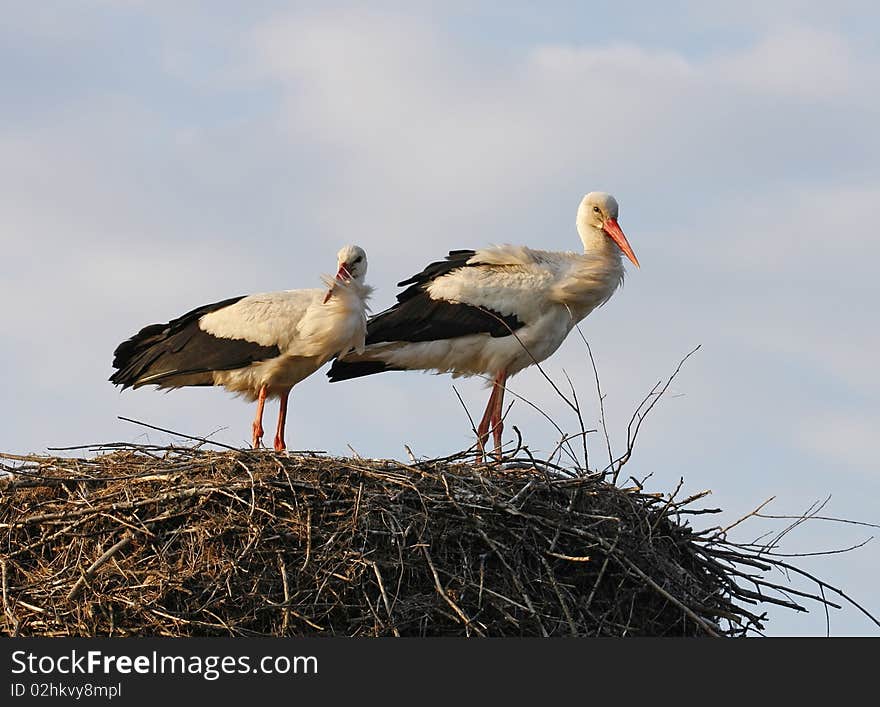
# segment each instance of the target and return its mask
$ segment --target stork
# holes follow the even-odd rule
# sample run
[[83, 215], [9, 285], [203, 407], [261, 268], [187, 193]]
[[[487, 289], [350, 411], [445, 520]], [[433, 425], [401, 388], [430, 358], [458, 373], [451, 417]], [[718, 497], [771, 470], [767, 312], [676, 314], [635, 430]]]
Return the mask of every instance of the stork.
[[235, 297], [199, 307], [167, 323], [147, 326], [115, 349], [113, 365], [116, 370], [109, 380], [124, 389], [151, 385], [168, 389], [190, 386], [217, 385], [258, 404], [252, 428], [253, 448], [262, 446], [264, 405], [268, 398], [280, 397], [280, 407], [273, 449], [281, 451], [286, 448], [284, 437], [289, 395], [292, 387], [313, 373], [334, 356], [364, 349], [366, 325], [366, 302], [373, 289], [363, 282], [368, 264], [363, 248], [349, 244], [338, 252], [336, 277], [321, 276], [328, 289], [299, 289]]
[[445, 260], [430, 263], [423, 271], [397, 284], [407, 288], [398, 294], [396, 304], [368, 320], [365, 351], [337, 358], [327, 374], [332, 382], [393, 370], [424, 370], [461, 376], [482, 376], [493, 389], [476, 433], [480, 456], [483, 460], [491, 426], [497, 459], [501, 458], [504, 392], [507, 378], [553, 354], [576, 324], [611, 297], [624, 278], [623, 254], [638, 268], [639, 263], [618, 222], [618, 203], [609, 193], [591, 192], [582, 199], [577, 212], [576, 225], [585, 252], [557, 252], [510, 245], [493, 246], [477, 250], [452, 250]]

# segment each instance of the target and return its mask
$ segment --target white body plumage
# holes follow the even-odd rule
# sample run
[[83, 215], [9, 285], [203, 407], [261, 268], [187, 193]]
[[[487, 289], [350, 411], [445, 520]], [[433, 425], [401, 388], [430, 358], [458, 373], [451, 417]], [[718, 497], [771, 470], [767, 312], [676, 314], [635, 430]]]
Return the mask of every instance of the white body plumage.
[[419, 369], [459, 376], [495, 376], [504, 369], [510, 377], [536, 362], [542, 362], [556, 351], [576, 324], [610, 298], [623, 279], [624, 271], [619, 252], [597, 253], [549, 252], [518, 246], [502, 245], [479, 250], [467, 262], [480, 264], [457, 269], [430, 282], [425, 289], [431, 298], [490, 310], [498, 314], [516, 317], [524, 325], [509, 336], [493, 336], [486, 332], [421, 342], [393, 342], [372, 344], [365, 355], [380, 358], [392, 368]]
[[324, 303], [327, 290], [314, 289], [296, 290], [251, 295], [225, 308], [203, 315], [199, 322], [200, 329], [216, 337], [251, 341], [264, 346], [278, 346], [279, 356], [255, 362], [244, 368], [213, 371], [212, 383], [251, 400], [256, 400], [262, 387], [266, 385], [268, 397], [278, 396], [316, 371], [334, 356], [354, 351], [363, 352], [366, 327], [366, 303], [372, 288], [352, 281], [333, 283], [333, 296]]

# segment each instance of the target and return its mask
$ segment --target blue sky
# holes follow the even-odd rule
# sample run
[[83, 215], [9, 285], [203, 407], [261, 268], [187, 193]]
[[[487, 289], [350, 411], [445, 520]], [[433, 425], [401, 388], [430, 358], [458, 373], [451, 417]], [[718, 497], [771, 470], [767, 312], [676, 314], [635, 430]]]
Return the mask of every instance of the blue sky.
[[[680, 3], [503, 3], [151, 3], [132, 2], [4, 3], [0, 47], [3, 110], [0, 114], [0, 289], [5, 399], [0, 449], [18, 453], [89, 442], [168, 440], [116, 419], [120, 415], [231, 444], [247, 443], [253, 409], [220, 390], [118, 392], [107, 381], [114, 346], [147, 323], [165, 321], [195, 306], [247, 292], [318, 286], [342, 243], [357, 242], [368, 251], [376, 312], [393, 302], [395, 283], [451, 249], [507, 242], [564, 250], [580, 247], [573, 223], [579, 199], [590, 190], [611, 191], [621, 204], [621, 222], [642, 264], [610, 302], [581, 323], [600, 367], [612, 443], [620, 450], [634, 406], [695, 345], [702, 345], [643, 427], [629, 472], [657, 491], [713, 489], [708, 503], [724, 508], [723, 524], [776, 495], [770, 512], [792, 514], [831, 494], [825, 514], [876, 523], [880, 486], [874, 436], [880, 428], [880, 399], [876, 214], [880, 196], [880, 55], [876, 42], [880, 12], [868, 2]], [[293, 391], [288, 440], [291, 447], [405, 459], [404, 443], [421, 456], [445, 455], [471, 444], [470, 428], [447, 376], [392, 374], [330, 386], [320, 372]], [[877, 612], [880, 544], [802, 563]], [[591, 426], [598, 416], [591, 366], [580, 338], [572, 337], [544, 366], [556, 381], [572, 376]], [[786, 552], [828, 550], [862, 541], [873, 529], [814, 521], [787, 537]], [[538, 372], [530, 369], [509, 384], [569, 430], [576, 423]], [[556, 445], [553, 427], [519, 402], [508, 416], [538, 453]], [[820, 635], [826, 630], [822, 611], [804, 615], [772, 611], [770, 635]], [[831, 615], [834, 635], [877, 635], [874, 625], [849, 608]], [[455, 382], [472, 414], [478, 417], [487, 396], [478, 380]], [[758, 521], [737, 529], [745, 542], [764, 531]]]

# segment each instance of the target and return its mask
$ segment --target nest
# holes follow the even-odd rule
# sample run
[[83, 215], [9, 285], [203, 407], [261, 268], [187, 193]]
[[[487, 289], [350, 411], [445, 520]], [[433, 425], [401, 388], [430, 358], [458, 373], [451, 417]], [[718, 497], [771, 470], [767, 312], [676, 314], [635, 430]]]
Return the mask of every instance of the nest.
[[471, 465], [458, 458], [412, 463], [238, 450], [216, 452], [197, 447], [163, 447], [120, 444], [103, 447], [88, 458], [0, 455], [8, 475], [0, 489], [0, 557], [3, 608], [0, 633], [27, 636], [735, 636], [762, 630], [767, 602], [803, 611], [790, 592], [772, 595], [765, 573], [783, 563], [729, 543], [720, 528], [694, 531], [687, 518], [716, 510], [691, 508], [705, 493], [686, 499], [613, 485], [598, 475], [581, 475], [533, 459], [500, 467]]

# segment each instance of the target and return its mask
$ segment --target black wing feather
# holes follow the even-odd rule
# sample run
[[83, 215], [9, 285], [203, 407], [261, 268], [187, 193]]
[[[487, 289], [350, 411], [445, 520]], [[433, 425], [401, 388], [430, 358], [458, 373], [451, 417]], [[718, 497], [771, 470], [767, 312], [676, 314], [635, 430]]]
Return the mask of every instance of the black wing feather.
[[452, 250], [444, 260], [432, 262], [421, 272], [409, 278], [398, 283], [398, 287], [411, 286], [397, 295], [398, 302], [402, 302], [424, 290], [431, 281], [462, 267], [468, 267], [468, 262], [475, 254], [475, 250]]
[[109, 380], [123, 388], [145, 384], [145, 378], [151, 384], [161, 383], [178, 376], [241, 368], [255, 362], [279, 356], [280, 352], [277, 346], [263, 346], [247, 340], [216, 337], [199, 328], [199, 320], [204, 315], [224, 308], [241, 300], [244, 295], [199, 307], [165, 324], [149, 324], [132, 337], [119, 345], [114, 352], [113, 366], [116, 370]]
[[367, 324], [366, 344], [401, 341], [408, 342], [420, 342], [456, 338], [475, 334], [486, 333], [495, 338], [509, 335], [523, 325], [514, 315], [502, 315], [489, 309], [432, 298], [423, 290], [372, 318]]
[[[418, 342], [442, 340], [483, 333], [495, 338], [507, 336], [524, 325], [515, 315], [504, 315], [486, 308], [432, 298], [426, 290], [431, 282], [462, 267], [474, 267], [482, 264], [468, 262], [476, 253], [472, 250], [454, 250], [443, 260], [430, 263], [422, 272], [400, 282], [398, 286], [408, 288], [397, 295], [398, 304], [372, 317], [367, 323], [366, 345], [390, 342]], [[343, 380], [394, 369], [376, 361], [347, 361], [336, 359], [328, 373], [331, 381]]]

